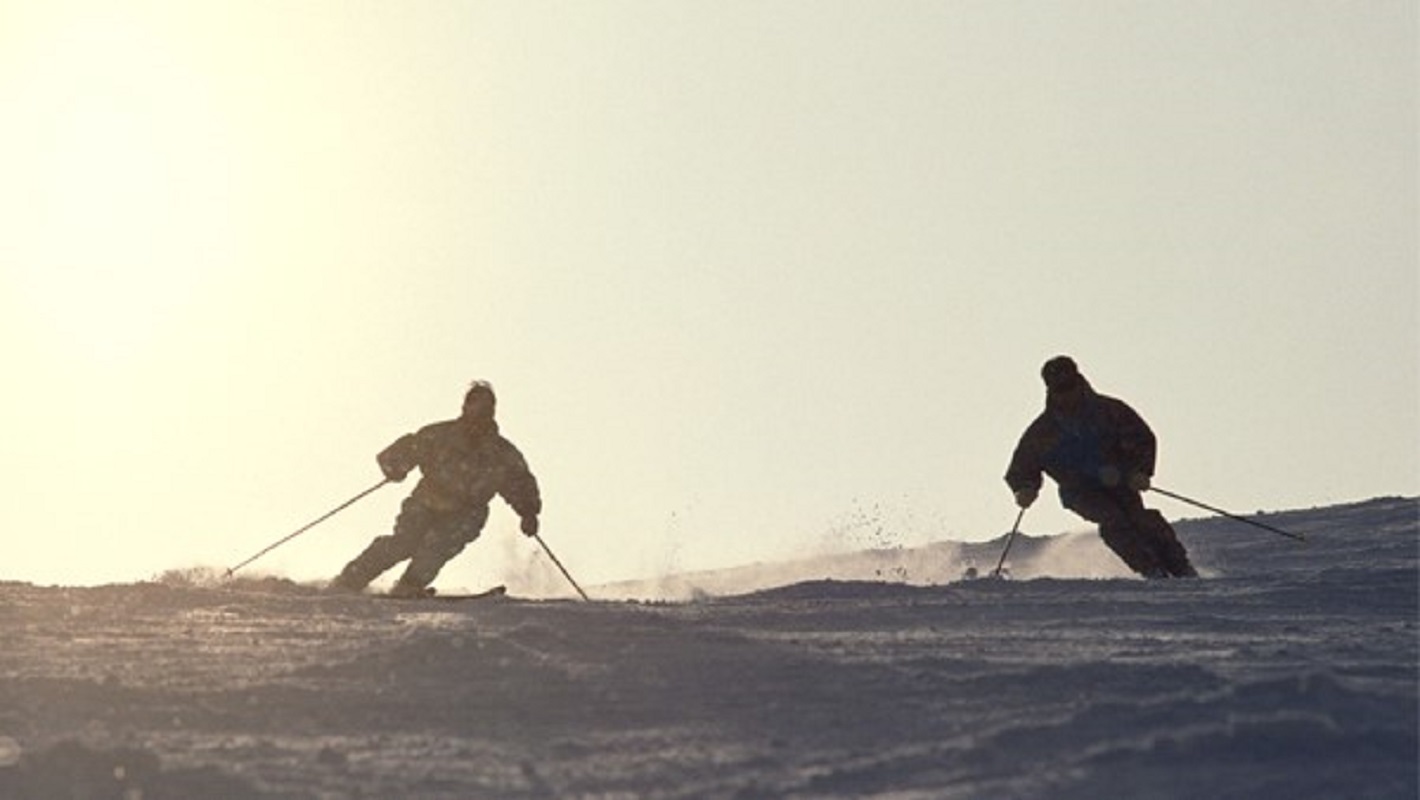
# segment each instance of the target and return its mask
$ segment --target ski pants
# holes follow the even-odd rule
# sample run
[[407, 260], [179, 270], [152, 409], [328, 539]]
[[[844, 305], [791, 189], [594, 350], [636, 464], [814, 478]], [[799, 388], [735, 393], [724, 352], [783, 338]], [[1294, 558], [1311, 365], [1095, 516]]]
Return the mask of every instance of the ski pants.
[[393, 534], [376, 537], [359, 556], [347, 564], [335, 581], [344, 588], [354, 590], [362, 589], [381, 574], [406, 558], [409, 562], [398, 583], [407, 588], [423, 588], [432, 583], [443, 566], [479, 536], [489, 514], [488, 506], [447, 511], [431, 509], [411, 497], [404, 500], [396, 520]]
[[1175, 577], [1193, 577], [1197, 574], [1175, 532], [1159, 512], [1145, 507], [1139, 493], [1127, 488], [1076, 488], [1063, 498], [1067, 507], [1084, 518], [1098, 525], [1101, 538], [1133, 571], [1148, 578]]

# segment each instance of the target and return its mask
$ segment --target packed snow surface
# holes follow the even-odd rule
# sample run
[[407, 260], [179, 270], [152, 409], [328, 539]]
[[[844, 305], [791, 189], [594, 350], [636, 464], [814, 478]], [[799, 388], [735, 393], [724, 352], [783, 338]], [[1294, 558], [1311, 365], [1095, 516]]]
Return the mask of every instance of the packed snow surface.
[[781, 797], [1006, 798], [1417, 798], [1418, 633], [1417, 500], [1384, 498], [1362, 503], [1265, 515], [1266, 522], [1307, 536], [1305, 545], [1224, 518], [1184, 521], [1177, 526], [1204, 579], [1150, 583], [1126, 576], [1092, 536], [1018, 537], [1009, 554], [1010, 579], [962, 578], [970, 567], [989, 574], [1005, 541], [934, 546], [680, 578], [657, 600], [647, 586], [587, 587], [595, 602], [554, 599], [511, 598], [462, 602], [402, 601], [326, 595], [273, 577], [224, 581], [172, 574], [150, 583], [81, 588], [0, 583], [0, 798], [622, 798]]

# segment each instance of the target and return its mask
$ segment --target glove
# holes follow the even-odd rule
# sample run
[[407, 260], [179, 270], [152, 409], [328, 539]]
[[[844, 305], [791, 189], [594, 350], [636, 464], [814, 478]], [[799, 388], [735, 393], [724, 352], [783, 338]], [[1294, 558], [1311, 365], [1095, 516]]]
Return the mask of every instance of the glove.
[[1151, 479], [1148, 474], [1141, 472], [1135, 472], [1130, 475], [1127, 483], [1130, 488], [1137, 492], [1143, 492], [1147, 490], [1151, 487]]
[[376, 460], [382, 472], [388, 480], [395, 482], [401, 482], [414, 467], [418, 465], [416, 455], [418, 451], [417, 444], [414, 434], [407, 434], [376, 455]]
[[1038, 489], [1026, 488], [1018, 490], [1014, 493], [1015, 500], [1018, 506], [1023, 509], [1031, 506], [1038, 497]]
[[1119, 469], [1112, 465], [1105, 465], [1098, 470], [1098, 477], [1100, 484], [1107, 488], [1114, 488], [1120, 485], [1121, 479], [1121, 473]]
[[525, 536], [532, 537], [537, 535], [539, 531], [539, 521], [537, 515], [522, 516], [521, 523], [521, 530]]
[[381, 470], [385, 477], [391, 481], [397, 483], [403, 481], [410, 470], [406, 467], [391, 462], [390, 460], [381, 458], [377, 460]]

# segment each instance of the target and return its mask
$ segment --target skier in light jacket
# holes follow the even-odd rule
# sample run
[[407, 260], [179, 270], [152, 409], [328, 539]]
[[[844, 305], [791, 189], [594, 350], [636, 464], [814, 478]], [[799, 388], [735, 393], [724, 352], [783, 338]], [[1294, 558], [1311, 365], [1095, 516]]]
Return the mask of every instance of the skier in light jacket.
[[1061, 504], [1099, 526], [1100, 537], [1134, 571], [1148, 578], [1193, 577], [1197, 574], [1175, 532], [1159, 512], [1145, 508], [1140, 494], [1149, 488], [1155, 465], [1156, 439], [1148, 425], [1132, 408], [1118, 399], [1096, 393], [1069, 356], [1059, 356], [1047, 361], [1041, 372], [1047, 387], [1046, 409], [1028, 426], [1015, 449], [1005, 479], [1021, 508], [1029, 507], [1039, 495], [1043, 472], [1057, 482]]
[[377, 456], [377, 462], [387, 478], [398, 483], [417, 466], [422, 478], [403, 502], [392, 535], [377, 536], [331, 583], [331, 589], [358, 592], [392, 566], [406, 559], [410, 562], [390, 593], [398, 596], [422, 596], [443, 566], [479, 536], [489, 514], [489, 503], [495, 495], [501, 495], [521, 518], [521, 531], [530, 537], [538, 533], [541, 502], [538, 484], [518, 449], [500, 434], [495, 418], [496, 397], [488, 382], [473, 382], [464, 399], [460, 418], [434, 423], [401, 437]]

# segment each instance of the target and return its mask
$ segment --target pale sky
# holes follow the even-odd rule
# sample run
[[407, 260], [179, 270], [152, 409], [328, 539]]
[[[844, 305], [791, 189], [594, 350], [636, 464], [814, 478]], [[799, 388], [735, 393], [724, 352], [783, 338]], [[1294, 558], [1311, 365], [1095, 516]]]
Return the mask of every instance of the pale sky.
[[[8, 378], [0, 396], [2, 580], [79, 584], [149, 579], [167, 570], [231, 566], [380, 480], [373, 455], [399, 435], [456, 413], [469, 379], [494, 383], [504, 433], [522, 449], [544, 487], [543, 538], [584, 584], [847, 549], [991, 538], [1008, 531], [1016, 510], [1001, 477], [1016, 438], [1041, 406], [1040, 362], [1069, 352], [1098, 389], [1131, 402], [1161, 438], [1157, 485], [1247, 513], [1420, 492], [1420, 247], [1417, 243], [1417, 3], [1403, 2], [1198, 1], [674, 2], [0, 2], [0, 346]], [[383, 489], [247, 568], [304, 580], [326, 579], [391, 523], [409, 483]], [[444, 571], [441, 585], [479, 584], [533, 561], [512, 512], [497, 500], [484, 537]], [[1047, 493], [1024, 519], [1034, 534], [1089, 529]], [[1172, 519], [1202, 513], [1155, 497]]]

